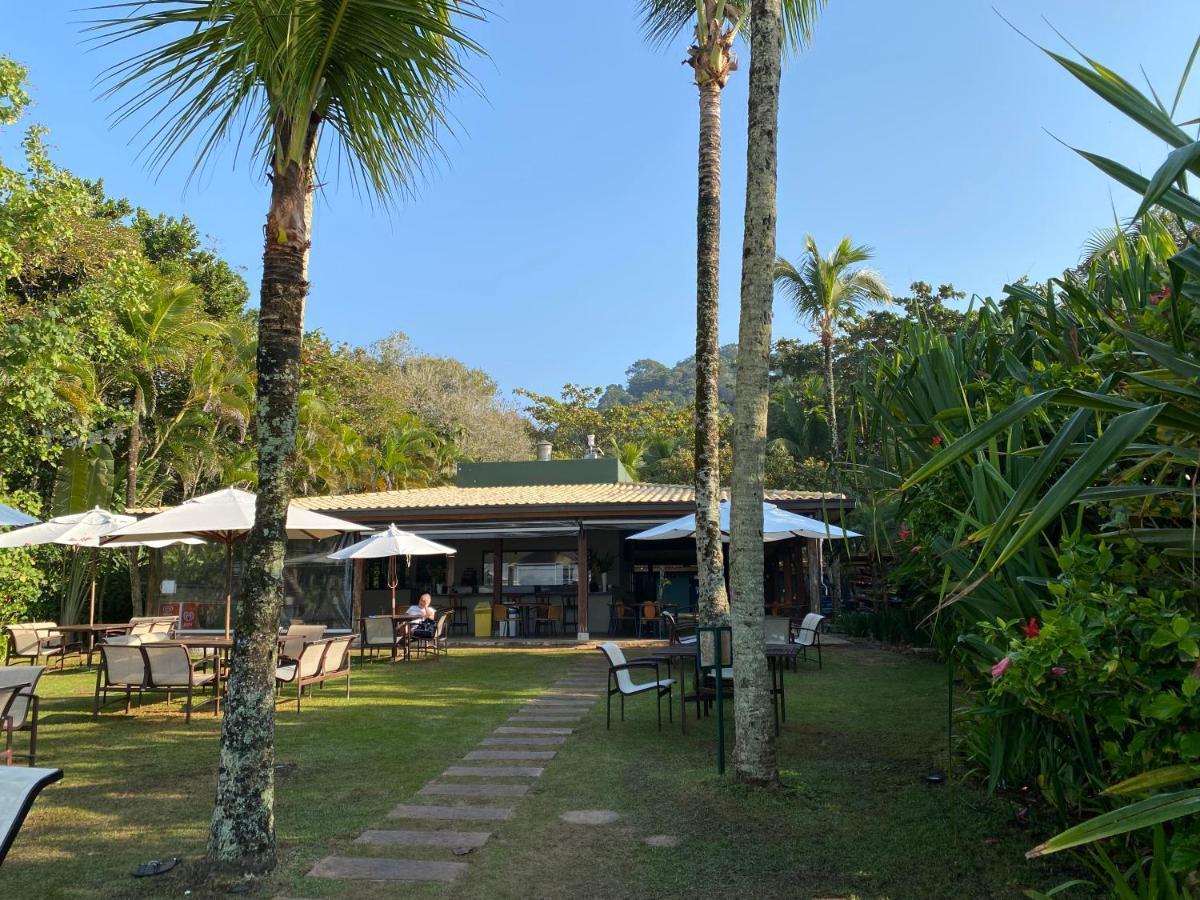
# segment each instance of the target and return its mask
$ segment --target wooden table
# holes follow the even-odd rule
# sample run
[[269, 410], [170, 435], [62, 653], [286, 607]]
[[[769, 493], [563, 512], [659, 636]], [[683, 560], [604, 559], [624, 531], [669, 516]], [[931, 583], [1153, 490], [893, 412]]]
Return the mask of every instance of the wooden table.
[[[767, 644], [766, 653], [771, 680], [771, 692], [774, 710], [776, 736], [780, 734], [780, 722], [786, 720], [786, 702], [783, 676], [786, 662], [796, 658], [801, 649], [797, 644]], [[680, 660], [679, 687], [682, 731], [686, 735], [686, 708], [687, 704], [685, 660], [691, 659], [696, 688], [692, 698], [699, 700], [699, 675], [696, 665], [697, 647], [695, 642], [683, 644], [672, 644], [653, 650], [647, 659], [657, 658], [670, 663], [675, 660]]]
[[129, 622], [115, 623], [72, 624], [56, 626], [55, 631], [71, 633], [76, 633], [87, 636], [87, 645], [88, 665], [92, 665], [92, 659], [95, 649], [97, 635], [116, 634], [126, 634], [132, 626]]

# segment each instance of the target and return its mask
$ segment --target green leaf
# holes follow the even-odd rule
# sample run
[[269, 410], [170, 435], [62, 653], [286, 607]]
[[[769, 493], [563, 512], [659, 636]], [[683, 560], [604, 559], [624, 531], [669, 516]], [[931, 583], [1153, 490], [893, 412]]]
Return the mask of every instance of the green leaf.
[[1146, 190], [1141, 204], [1135, 214], [1135, 218], [1140, 218], [1147, 210], [1158, 202], [1161, 196], [1175, 184], [1186, 171], [1190, 170], [1200, 175], [1197, 164], [1200, 159], [1200, 141], [1194, 141], [1171, 152], [1152, 178]]
[[1096, 817], [1071, 828], [1040, 844], [1026, 853], [1027, 858], [1036, 858], [1088, 843], [1147, 827], [1200, 812], [1200, 789], [1192, 789], [1184, 791], [1161, 794]]
[[1171, 721], [1178, 717], [1184, 710], [1188, 708], [1189, 704], [1177, 695], [1164, 693], [1157, 696], [1143, 708], [1143, 713], [1149, 717], [1165, 721]]
[[[1073, 148], [1076, 152], [1103, 172], [1137, 193], [1144, 195], [1149, 188], [1150, 180], [1115, 161], [1099, 155]], [[1165, 209], [1191, 222], [1200, 222], [1200, 202], [1175, 188], [1170, 188], [1162, 194], [1158, 203]]]
[[1057, 482], [1046, 492], [990, 567], [989, 571], [993, 573], [1021, 550], [1023, 546], [1038, 535], [1052, 521], [1118, 457], [1124, 448], [1147, 429], [1166, 405], [1160, 404], [1120, 415], [1111, 420], [1103, 433], [1071, 466]]
[[1126, 796], [1153, 792], [1167, 787], [1171, 787], [1200, 778], [1200, 766], [1192, 765], [1173, 765], [1145, 772], [1124, 780], [1105, 789], [1102, 794], [1113, 796]]
[[935, 454], [932, 458], [919, 468], [900, 486], [900, 490], [905, 490], [917, 484], [976, 450], [998, 435], [1059, 394], [1060, 389], [1053, 389], [1027, 397], [1011, 405]]

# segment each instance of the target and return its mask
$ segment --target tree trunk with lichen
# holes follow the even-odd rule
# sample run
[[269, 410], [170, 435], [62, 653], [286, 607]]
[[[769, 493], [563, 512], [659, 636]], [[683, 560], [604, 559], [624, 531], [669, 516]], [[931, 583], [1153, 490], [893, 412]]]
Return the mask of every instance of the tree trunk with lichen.
[[[145, 397], [141, 386], [138, 382], [134, 387], [133, 410], [133, 420], [130, 427], [127, 461], [125, 507], [126, 511], [136, 508], [137, 502], [138, 470], [142, 438], [142, 409], [145, 403]], [[129, 547], [125, 552], [130, 581], [131, 609], [134, 615], [145, 615], [149, 613], [143, 607], [143, 598], [140, 565], [140, 550], [136, 547]]]
[[258, 489], [255, 521], [247, 540], [240, 602], [235, 610], [233, 644], [221, 744], [216, 803], [208, 843], [208, 864], [218, 871], [236, 873], [269, 871], [277, 862], [273, 814], [276, 638], [283, 597], [283, 565], [286, 548], [286, 518], [294, 463], [304, 306], [309, 287], [306, 278], [309, 232], [306, 209], [311, 188], [311, 168], [289, 163], [285, 170], [275, 172], [266, 229], [258, 332], [256, 429], [258, 461]]
[[719, 293], [720, 210], [721, 86], [711, 79], [700, 85], [700, 120], [697, 234], [695, 449], [696, 548], [697, 556], [699, 619], [704, 624], [723, 624], [728, 620], [729, 607], [724, 575], [723, 544], [719, 522], [720, 476], [719, 326], [718, 321]]
[[822, 323], [821, 341], [823, 356], [823, 375], [825, 383], [827, 400], [827, 412], [830, 431], [831, 460], [836, 463], [840, 457], [840, 444], [837, 421], [833, 358], [833, 337], [832, 323]]
[[736, 741], [733, 760], [738, 779], [750, 783], [769, 786], [778, 782], [773, 706], [764, 632], [764, 562], [762, 520], [773, 293], [772, 273], [776, 255], [776, 188], [778, 103], [781, 62], [780, 0], [754, 0], [751, 9], [751, 57], [747, 151], [747, 177], [733, 439], [734, 455], [731, 520], [731, 613], [734, 645]]
[[701, 624], [712, 625], [728, 623], [729, 605], [724, 572], [723, 544], [719, 521], [720, 508], [719, 289], [721, 158], [721, 96], [730, 74], [737, 66], [731, 50], [733, 35], [723, 17], [716, 15], [718, 3], [706, 0], [703, 22], [698, 24], [695, 43], [689, 50], [688, 64], [694, 69], [699, 95], [699, 119], [696, 284], [695, 423], [694, 446], [698, 611]]

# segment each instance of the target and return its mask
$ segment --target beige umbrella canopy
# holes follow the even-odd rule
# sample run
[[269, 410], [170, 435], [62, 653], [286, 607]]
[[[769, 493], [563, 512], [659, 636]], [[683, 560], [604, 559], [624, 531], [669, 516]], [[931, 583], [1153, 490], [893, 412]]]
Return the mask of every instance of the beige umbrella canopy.
[[[256, 500], [254, 493], [232, 488], [227, 488], [189, 500], [179, 506], [140, 520], [116, 531], [102, 543], [106, 546], [126, 546], [152, 541], [192, 538], [223, 544], [226, 548], [226, 587], [225, 636], [229, 637], [230, 627], [232, 580], [232, 546], [246, 537], [254, 523]], [[364, 531], [362, 526], [291, 505], [285, 523], [289, 539], [323, 539], [344, 533]]]

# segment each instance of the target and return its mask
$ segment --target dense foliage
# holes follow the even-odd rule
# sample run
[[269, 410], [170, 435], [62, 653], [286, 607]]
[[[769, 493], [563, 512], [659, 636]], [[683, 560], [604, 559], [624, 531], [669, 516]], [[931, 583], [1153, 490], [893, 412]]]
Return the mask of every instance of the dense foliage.
[[1200, 826], [1180, 816], [1194, 806], [1196, 790], [1160, 795], [1139, 809], [1102, 793], [1118, 782], [1148, 792], [1200, 774], [1200, 621], [1194, 477], [1200, 440], [1200, 253], [1196, 243], [1200, 203], [1185, 193], [1187, 173], [1200, 174], [1200, 149], [1160, 106], [1098, 63], [1053, 58], [1111, 104], [1177, 148], [1152, 180], [1089, 152], [1081, 155], [1145, 197], [1136, 221], [1090, 240], [1083, 261], [1044, 285], [1008, 284], [1001, 301], [981, 300], [964, 330], [910, 321], [890, 346], [872, 348], [856, 388], [859, 488], [880, 489], [878, 534], [900, 559], [892, 586], [925, 621], [958, 672], [969, 701], [961, 722], [963, 751], [995, 789], [1037, 788], [1066, 824], [1100, 812], [1096, 822], [1036, 850], [1083, 845], [1100, 878], [1120, 897], [1193, 897], [1200, 863]]

